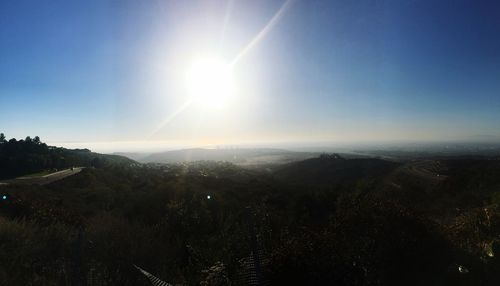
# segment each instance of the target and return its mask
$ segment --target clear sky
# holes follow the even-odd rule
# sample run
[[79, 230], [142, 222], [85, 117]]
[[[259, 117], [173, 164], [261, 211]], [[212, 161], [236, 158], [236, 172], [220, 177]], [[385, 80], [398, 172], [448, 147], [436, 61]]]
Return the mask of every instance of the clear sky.
[[[88, 146], [96, 149], [112, 146], [121, 149], [154, 146], [176, 147], [213, 144], [232, 144], [257, 142], [318, 141], [333, 142], [403, 140], [463, 140], [500, 137], [500, 2], [471, 0], [393, 1], [275, 1], [263, 0], [241, 1], [163, 1], [159, 0], [123, 1], [44, 1], [0, 0], [0, 129], [8, 138], [40, 135], [43, 141], [68, 146]], [[191, 104], [185, 76], [196, 59], [216, 59], [231, 66], [231, 98], [223, 108], [206, 108], [205, 104]]]

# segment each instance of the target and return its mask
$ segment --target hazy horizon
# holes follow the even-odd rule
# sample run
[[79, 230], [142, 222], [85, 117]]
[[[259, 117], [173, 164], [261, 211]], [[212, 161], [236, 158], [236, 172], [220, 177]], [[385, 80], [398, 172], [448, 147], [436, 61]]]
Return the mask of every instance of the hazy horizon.
[[150, 153], [197, 148], [213, 149], [250, 148], [254, 149], [265, 148], [285, 149], [295, 151], [313, 150], [319, 152], [331, 152], [337, 150], [343, 150], [361, 148], [404, 148], [410, 146], [428, 146], [432, 145], [445, 146], [448, 144], [470, 144], [500, 146], [500, 137], [486, 139], [482, 138], [472, 138], [460, 140], [412, 140], [344, 141], [296, 141], [230, 142], [215, 144], [189, 144], [185, 142], [165, 141], [124, 141], [102, 142], [46, 142], [50, 145], [72, 149], [89, 149], [95, 152], [108, 153]]

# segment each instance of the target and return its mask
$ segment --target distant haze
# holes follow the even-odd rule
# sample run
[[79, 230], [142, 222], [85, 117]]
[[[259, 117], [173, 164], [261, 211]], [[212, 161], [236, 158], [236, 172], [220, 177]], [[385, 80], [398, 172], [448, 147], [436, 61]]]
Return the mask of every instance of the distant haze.
[[86, 148], [96, 152], [107, 153], [124, 152], [146, 154], [194, 148], [217, 149], [276, 148], [296, 151], [325, 152], [348, 152], [352, 150], [361, 150], [378, 148], [387, 149], [399, 149], [436, 147], [457, 146], [500, 146], [500, 137], [494, 136], [483, 137], [483, 136], [470, 137], [466, 140], [404, 140], [338, 141], [279, 141], [257, 142], [229, 142], [218, 144], [196, 144], [188, 142], [172, 141], [124, 141], [102, 142], [48, 142], [49, 145], [65, 147], [71, 149]]

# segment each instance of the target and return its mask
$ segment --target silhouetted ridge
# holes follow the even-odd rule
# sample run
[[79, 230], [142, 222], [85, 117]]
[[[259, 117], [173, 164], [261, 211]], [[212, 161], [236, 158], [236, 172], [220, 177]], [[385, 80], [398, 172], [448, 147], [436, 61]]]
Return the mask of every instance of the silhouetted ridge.
[[346, 159], [336, 154], [324, 154], [319, 157], [305, 160], [288, 164], [278, 169], [275, 173], [275, 178], [283, 182], [311, 185], [331, 185], [347, 183], [353, 183], [362, 179], [366, 180], [383, 177], [395, 169], [400, 164], [380, 159]]

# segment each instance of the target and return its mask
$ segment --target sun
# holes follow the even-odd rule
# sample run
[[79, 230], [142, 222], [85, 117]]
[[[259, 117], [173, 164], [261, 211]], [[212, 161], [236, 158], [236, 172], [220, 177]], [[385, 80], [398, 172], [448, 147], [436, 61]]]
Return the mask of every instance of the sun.
[[186, 83], [189, 99], [194, 103], [203, 109], [216, 110], [222, 109], [230, 103], [233, 93], [233, 78], [231, 66], [223, 61], [213, 58], [208, 58], [195, 61], [192, 64], [188, 69], [186, 73]]

